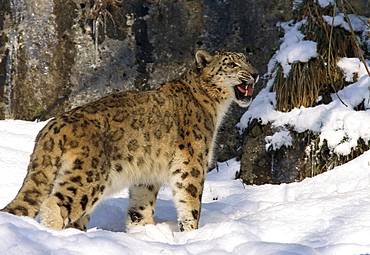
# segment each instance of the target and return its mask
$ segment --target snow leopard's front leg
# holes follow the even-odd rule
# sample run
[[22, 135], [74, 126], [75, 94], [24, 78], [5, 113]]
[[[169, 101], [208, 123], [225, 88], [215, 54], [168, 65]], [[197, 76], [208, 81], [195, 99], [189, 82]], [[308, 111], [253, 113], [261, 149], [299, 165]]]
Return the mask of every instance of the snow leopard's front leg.
[[180, 231], [188, 231], [193, 230], [198, 228], [199, 221], [201, 210], [201, 204], [204, 181], [205, 174], [204, 167], [195, 159], [193, 163], [187, 160], [182, 161], [182, 167], [174, 168], [172, 174], [170, 181], [170, 185], [172, 190], [174, 203], [177, 209], [178, 215], [178, 220]]

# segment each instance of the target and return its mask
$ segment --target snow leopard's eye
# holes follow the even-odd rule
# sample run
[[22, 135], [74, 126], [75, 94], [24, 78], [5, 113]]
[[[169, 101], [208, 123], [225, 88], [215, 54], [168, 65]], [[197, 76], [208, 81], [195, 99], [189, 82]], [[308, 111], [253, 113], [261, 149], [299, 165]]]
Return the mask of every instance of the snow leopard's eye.
[[228, 63], [227, 66], [230, 68], [235, 68], [239, 66], [234, 62], [230, 62], [232, 63]]

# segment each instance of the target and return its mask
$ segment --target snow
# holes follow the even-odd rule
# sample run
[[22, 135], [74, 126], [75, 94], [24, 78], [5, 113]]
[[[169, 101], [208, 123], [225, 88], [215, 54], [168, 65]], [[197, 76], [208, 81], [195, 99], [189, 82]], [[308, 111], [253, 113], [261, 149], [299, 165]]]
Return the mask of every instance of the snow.
[[289, 131], [281, 131], [275, 133], [271, 136], [267, 136], [265, 140], [266, 140], [266, 151], [267, 151], [271, 148], [274, 150], [281, 148], [283, 146], [288, 147], [292, 145], [292, 138]]
[[346, 58], [346, 57], [340, 59], [337, 64], [343, 70], [345, 74], [345, 80], [349, 82], [353, 82], [353, 77], [356, 73], [360, 77], [367, 75], [367, 72], [365, 67], [360, 60], [361, 59], [355, 58]]
[[[178, 231], [176, 211], [173, 205], [171, 191], [166, 185], [159, 192], [155, 217], [156, 224], [133, 228], [130, 233], [125, 233], [125, 217], [128, 204], [128, 194], [127, 189], [102, 202], [92, 216], [86, 233], [72, 228], [60, 231], [46, 228], [39, 223], [39, 219], [20, 217], [0, 212], [0, 254], [90, 254], [203, 254], [278, 255], [293, 254], [312, 255], [316, 254], [333, 255], [370, 254], [370, 150], [355, 159], [326, 173], [294, 183], [276, 185], [246, 186], [239, 180], [234, 179], [241, 165], [234, 160], [219, 164], [219, 170], [214, 170], [208, 174], [205, 184], [200, 224], [200, 229], [182, 233]], [[338, 92], [345, 105], [334, 95], [331, 103], [308, 108], [303, 107], [287, 112], [275, 111], [275, 93], [271, 91], [272, 79], [256, 97], [247, 111], [241, 119], [239, 126], [244, 129], [252, 119], [260, 119], [262, 124], [271, 123], [281, 131], [266, 139], [266, 147], [278, 148], [282, 146], [290, 146], [292, 138], [287, 128], [292, 128], [300, 133], [309, 130], [320, 135], [320, 141], [326, 139], [329, 146], [335, 153], [345, 155], [356, 145], [359, 138], [370, 140], [369, 78], [362, 63], [358, 59], [342, 58], [337, 65], [344, 70], [346, 81], [352, 82], [355, 74], [359, 77], [357, 81]], [[36, 135], [47, 122], [30, 122], [15, 120], [0, 121], [0, 209], [14, 198], [22, 184]], [[278, 24], [286, 31], [281, 46], [269, 63], [269, 75], [274, 75], [274, 66], [279, 62], [283, 67], [285, 76], [289, 73], [291, 64], [297, 61], [305, 62], [317, 55], [315, 42], [304, 40], [304, 36], [299, 29], [305, 21], [294, 24], [290, 22]], [[344, 27], [348, 25], [339, 13], [334, 19], [335, 25]], [[334, 3], [334, 0], [319, 0], [319, 4], [323, 7]], [[353, 109], [363, 101], [366, 110], [360, 112]], [[331, 25], [332, 17], [327, 16], [326, 20]], [[353, 21], [351, 16], [351, 21], [357, 29], [360, 25]]]
[[319, 5], [324, 8], [328, 6], [329, 5], [334, 5], [335, 3], [335, 1], [333, 0], [318, 0]]
[[[324, 15], [323, 17], [326, 22], [330, 25], [334, 25], [334, 27], [339, 26], [350, 32], [351, 32], [350, 26], [347, 21], [346, 23], [346, 18], [344, 14], [340, 13], [334, 17], [334, 21], [332, 16], [330, 16]], [[348, 19], [349, 17], [350, 21], [352, 27], [355, 32], [358, 32], [366, 30], [366, 26], [360, 19], [357, 15], [353, 14], [348, 14]], [[360, 15], [361, 19], [366, 20], [366, 18], [361, 16]]]
[[[283, 72], [285, 77], [288, 75], [291, 69], [291, 64], [297, 62], [308, 62], [312, 58], [318, 57], [317, 48], [317, 43], [309, 40], [305, 40], [305, 36], [300, 29], [307, 23], [306, 19], [296, 23], [292, 19], [292, 21], [278, 23], [278, 27], [284, 30], [285, 33], [279, 50], [277, 51], [269, 65], [269, 72], [272, 73], [272, 70], [278, 62], [283, 68]], [[343, 13], [339, 13], [334, 17], [325, 15], [323, 18], [329, 25], [339, 26], [351, 32], [349, 24], [345, 20], [345, 16]], [[366, 25], [360, 20], [367, 20], [367, 17], [359, 17], [353, 14], [349, 14], [348, 16], [351, 22], [352, 28], [357, 32], [366, 31], [367, 29]], [[324, 7], [325, 5], [333, 4], [333, 0], [320, 0], [320, 5]], [[364, 37], [367, 38], [367, 33], [364, 32]]]
[[[240, 166], [234, 159], [219, 165], [219, 171], [214, 170], [208, 174], [204, 191], [200, 228], [194, 231], [183, 233], [179, 232], [176, 221], [176, 211], [172, 203], [170, 189], [165, 185], [159, 193], [155, 218], [157, 224], [133, 228], [130, 234], [124, 232], [125, 211], [128, 205], [128, 194], [127, 189], [104, 201], [94, 212], [87, 232], [71, 229], [60, 231], [46, 228], [36, 220], [26, 217], [20, 217], [0, 212], [0, 254], [275, 254], [363, 254], [370, 253], [370, 161], [370, 151], [346, 164], [331, 171], [298, 183], [276, 185], [246, 186], [234, 178]], [[4, 206], [13, 199], [21, 185], [26, 172], [29, 155], [32, 151], [35, 137], [46, 122], [33, 122], [6, 120], [0, 122], [0, 132], [2, 140], [0, 148], [0, 207]]]
[[301, 62], [307, 62], [312, 58], [318, 56], [317, 51], [317, 43], [312, 41], [303, 40], [304, 36], [300, 30], [299, 32], [300, 27], [307, 22], [303, 20], [293, 25], [292, 22], [288, 22], [280, 23], [279, 26], [285, 30], [285, 35], [279, 49], [276, 53], [274, 59], [276, 62], [280, 63], [283, 68], [285, 77], [287, 76], [291, 68], [291, 64], [298, 61]]

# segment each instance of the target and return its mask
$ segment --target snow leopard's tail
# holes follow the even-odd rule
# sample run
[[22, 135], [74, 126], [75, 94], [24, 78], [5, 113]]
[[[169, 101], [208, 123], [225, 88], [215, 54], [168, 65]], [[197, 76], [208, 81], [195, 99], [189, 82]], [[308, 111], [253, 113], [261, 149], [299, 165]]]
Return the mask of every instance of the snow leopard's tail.
[[[36, 217], [40, 210], [40, 207], [42, 203], [50, 194], [53, 188], [53, 185], [58, 167], [61, 164], [58, 162], [60, 158], [50, 152], [54, 148], [53, 152], [60, 149], [55, 149], [57, 147], [48, 132], [42, 132], [46, 135], [41, 136], [41, 131], [36, 139], [36, 144], [28, 168], [28, 172], [25, 178], [22, 186], [15, 198], [4, 208], [1, 211], [21, 216]], [[53, 121], [50, 121], [44, 129], [48, 128]]]

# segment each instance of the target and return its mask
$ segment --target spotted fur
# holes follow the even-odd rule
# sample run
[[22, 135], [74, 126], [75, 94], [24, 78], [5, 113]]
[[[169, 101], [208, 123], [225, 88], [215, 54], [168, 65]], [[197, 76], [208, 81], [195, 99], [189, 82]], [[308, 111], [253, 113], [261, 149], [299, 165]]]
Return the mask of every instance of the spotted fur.
[[230, 52], [217, 52], [209, 53], [200, 49], [196, 54], [196, 65], [178, 79], [164, 84], [154, 91], [140, 92], [124, 92], [111, 95], [65, 113], [51, 120], [38, 134], [24, 183], [16, 197], [2, 210], [13, 214], [35, 217], [40, 213], [41, 223], [46, 226], [57, 229], [73, 227], [85, 230], [91, 214], [102, 199], [126, 187], [130, 188], [130, 205], [128, 209], [126, 225], [128, 229], [136, 225], [154, 224], [153, 217], [157, 194], [163, 182], [169, 183], [178, 213], [179, 228], [182, 232], [198, 228], [204, 179], [209, 163], [212, 158], [213, 146], [218, 127], [231, 102], [235, 101], [245, 107], [251, 102], [251, 88], [258, 77], [257, 71], [243, 54]]

